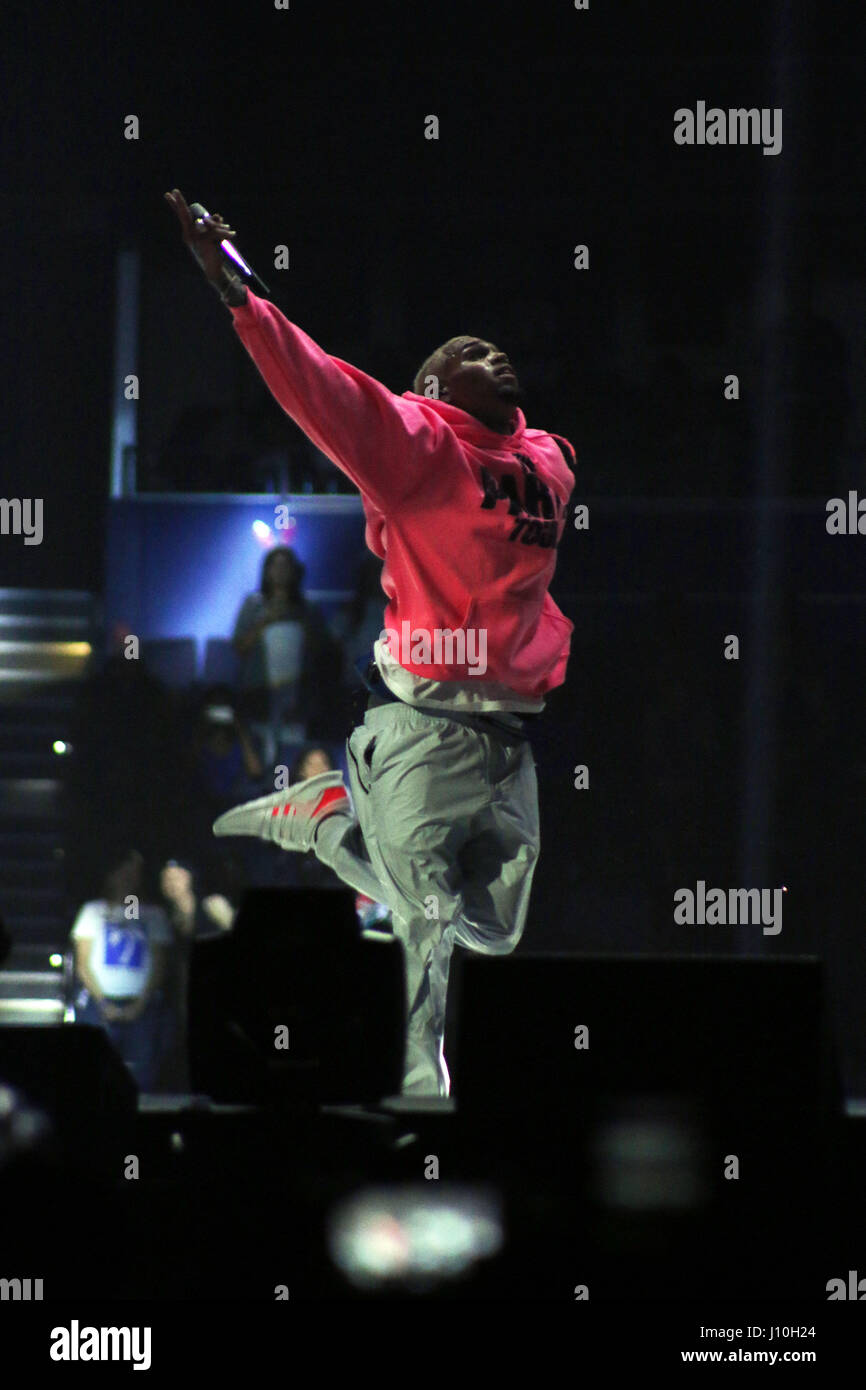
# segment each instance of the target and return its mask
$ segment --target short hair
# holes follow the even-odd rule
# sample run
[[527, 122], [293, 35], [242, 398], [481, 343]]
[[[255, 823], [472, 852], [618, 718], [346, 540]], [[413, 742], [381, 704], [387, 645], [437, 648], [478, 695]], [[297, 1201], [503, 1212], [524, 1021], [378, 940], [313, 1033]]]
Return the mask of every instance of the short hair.
[[472, 335], [464, 334], [450, 339], [435, 349], [426, 359], [415, 375], [412, 388], [415, 394], [424, 394], [424, 388], [426, 377], [430, 375], [440, 376], [442, 360], [454, 357], [459, 351], [461, 346], [476, 339]]

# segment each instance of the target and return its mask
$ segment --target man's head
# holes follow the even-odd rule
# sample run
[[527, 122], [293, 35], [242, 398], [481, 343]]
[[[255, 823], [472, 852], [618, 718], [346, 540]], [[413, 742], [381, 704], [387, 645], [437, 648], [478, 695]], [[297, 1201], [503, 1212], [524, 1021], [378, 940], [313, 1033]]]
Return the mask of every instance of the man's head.
[[[486, 340], [464, 335], [451, 339], [436, 349], [426, 360], [416, 375], [413, 388], [417, 394], [433, 395], [469, 413], [494, 431], [505, 434], [510, 433], [515, 409], [522, 396], [517, 378], [506, 354]], [[436, 379], [437, 391], [431, 391], [430, 377]]]

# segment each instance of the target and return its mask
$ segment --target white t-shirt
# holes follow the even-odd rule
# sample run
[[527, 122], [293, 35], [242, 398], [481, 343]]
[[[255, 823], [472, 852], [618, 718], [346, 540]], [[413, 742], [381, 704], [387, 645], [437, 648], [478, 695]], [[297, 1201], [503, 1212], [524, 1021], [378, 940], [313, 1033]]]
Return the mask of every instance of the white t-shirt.
[[298, 621], [282, 621], [269, 624], [262, 633], [268, 686], [274, 688], [296, 682], [300, 676], [303, 662], [304, 634], [303, 624]]
[[174, 939], [166, 916], [160, 907], [142, 905], [139, 919], [127, 920], [123, 906], [109, 906], [103, 899], [84, 903], [77, 916], [71, 934], [73, 941], [92, 940], [89, 964], [95, 982], [107, 998], [136, 997], [142, 994], [149, 980], [153, 966], [152, 945], [168, 946]]

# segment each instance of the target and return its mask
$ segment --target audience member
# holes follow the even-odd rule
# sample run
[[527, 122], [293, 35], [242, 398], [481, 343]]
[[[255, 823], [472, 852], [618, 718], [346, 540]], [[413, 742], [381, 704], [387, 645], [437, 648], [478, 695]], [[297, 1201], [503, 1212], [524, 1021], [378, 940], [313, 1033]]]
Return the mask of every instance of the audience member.
[[302, 590], [304, 567], [292, 549], [282, 545], [269, 551], [262, 565], [260, 589], [246, 597], [237, 616], [233, 641], [241, 662], [240, 678], [241, 708], [265, 742], [265, 765], [275, 765], [280, 744], [316, 735], [313, 726], [326, 722], [339, 691], [343, 655], [319, 610], [305, 600]]
[[164, 1037], [164, 1060], [161, 1079], [167, 1089], [178, 1092], [189, 1091], [188, 1024], [187, 1009], [190, 965], [194, 942], [221, 934], [231, 929], [237, 913], [225, 895], [213, 894], [203, 898], [199, 895], [195, 872], [191, 864], [173, 859], [164, 864], [160, 874], [160, 889], [173, 936], [166, 972], [166, 1027]]
[[163, 909], [141, 901], [144, 860], [137, 850], [125, 849], [109, 858], [101, 899], [86, 902], [80, 909], [70, 933], [75, 955], [75, 970], [80, 987], [75, 1000], [76, 1022], [94, 1024], [103, 1028], [142, 1092], [153, 1091], [159, 1070], [164, 1018], [163, 984], [167, 951], [171, 944], [171, 931]]
[[201, 784], [216, 812], [252, 795], [265, 776], [265, 767], [251, 733], [236, 712], [233, 692], [226, 686], [212, 686], [203, 696], [195, 727], [193, 743], [197, 768], [201, 778]]

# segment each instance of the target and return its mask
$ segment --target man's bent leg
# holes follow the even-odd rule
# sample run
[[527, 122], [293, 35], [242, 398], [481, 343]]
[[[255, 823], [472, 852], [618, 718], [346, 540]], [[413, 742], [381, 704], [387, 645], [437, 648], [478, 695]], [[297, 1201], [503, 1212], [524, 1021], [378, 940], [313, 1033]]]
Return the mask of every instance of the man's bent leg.
[[347, 743], [350, 790], [355, 811], [354, 815], [337, 812], [325, 818], [317, 829], [313, 849], [318, 859], [331, 868], [346, 883], [375, 902], [381, 902], [393, 910], [393, 905], [387, 898], [387, 886], [383, 884], [371, 862], [362, 826], [358, 817], [367, 800], [367, 792], [359, 778], [357, 762], [358, 750], [362, 750], [370, 743], [370, 735], [363, 724], [354, 730]]
[[522, 938], [529, 906], [533, 878], [540, 851], [540, 837], [537, 780], [531, 747], [526, 743], [506, 744], [494, 738], [490, 739], [491, 799], [473, 826], [474, 834], [461, 853], [462, 885], [464, 910], [454, 938], [462, 946], [479, 954], [502, 955], [511, 953]]
[[[404, 946], [407, 1022], [403, 1094], [449, 1094], [449, 1078], [443, 1050], [448, 974], [455, 941], [484, 954], [503, 954], [513, 950], [523, 931], [539, 844], [537, 786], [531, 750], [525, 743], [504, 744], [501, 739], [403, 705], [387, 705], [373, 709], [348, 741], [350, 784], [358, 820], [337, 813], [323, 821], [317, 833], [316, 853], [346, 881], [392, 908], [394, 933]], [[375, 891], [363, 886], [361, 875], [375, 875]]]
[[333, 869], [341, 880], [373, 901], [391, 906], [386, 897], [386, 888], [380, 881], [368, 857], [362, 831], [357, 820], [343, 813], [336, 812], [324, 819], [317, 831], [313, 848], [319, 860]]
[[485, 804], [489, 790], [485, 774], [485, 755], [477, 733], [463, 725], [402, 705], [387, 705], [368, 711], [364, 736], [352, 742], [360, 790], [356, 805], [367, 851], [383, 885], [385, 901], [392, 907], [392, 929], [404, 947], [407, 1021], [402, 1094], [447, 1096], [449, 1080], [443, 1049], [448, 972], [457, 927], [464, 911], [459, 854], [472, 819]]

